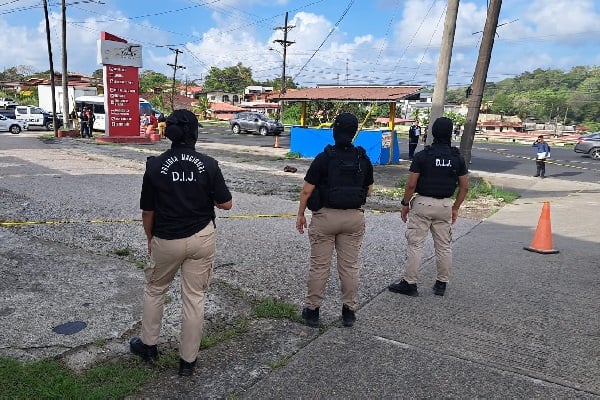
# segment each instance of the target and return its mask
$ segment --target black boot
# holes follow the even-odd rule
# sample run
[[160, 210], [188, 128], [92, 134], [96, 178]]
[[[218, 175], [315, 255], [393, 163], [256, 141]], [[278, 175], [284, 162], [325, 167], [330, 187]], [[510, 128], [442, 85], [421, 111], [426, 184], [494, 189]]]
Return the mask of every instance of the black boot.
[[302, 310], [302, 318], [305, 320], [306, 324], [312, 327], [319, 327], [319, 313], [320, 309], [318, 308], [312, 310], [307, 307]]
[[152, 363], [158, 360], [158, 351], [156, 345], [147, 345], [142, 342], [141, 338], [137, 337], [133, 337], [130, 341], [130, 352], [141, 357], [143, 361]]
[[356, 319], [355, 312], [348, 307], [348, 306], [344, 304], [342, 310], [342, 322], [345, 327], [352, 327]]
[[192, 362], [187, 362], [184, 360], [180, 358], [180, 361], [178, 375], [181, 376], [191, 376], [193, 373], [196, 363], [197, 359]]

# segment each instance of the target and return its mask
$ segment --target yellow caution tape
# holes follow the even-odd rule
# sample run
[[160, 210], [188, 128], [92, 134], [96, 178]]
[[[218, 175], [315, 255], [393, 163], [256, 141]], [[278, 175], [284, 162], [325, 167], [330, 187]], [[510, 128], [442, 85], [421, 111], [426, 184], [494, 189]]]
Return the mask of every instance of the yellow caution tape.
[[[51, 225], [74, 224], [79, 224], [112, 223], [127, 223], [136, 222], [138, 223], [142, 221], [141, 219], [93, 219], [89, 220], [78, 221], [68, 220], [46, 221], [6, 221], [0, 222], [0, 226], [15, 226], [38, 225]], [[265, 214], [245, 215], [223, 216], [217, 218], [232, 219], [247, 219], [270, 218], [280, 218], [293, 217], [297, 214], [288, 213], [283, 214]]]
[[[143, 221], [140, 219], [93, 219], [89, 220], [78, 221], [68, 220], [46, 221], [4, 221], [0, 222], [0, 227], [37, 225], [55, 225], [78, 224], [116, 223], [129, 223], [134, 222], [138, 223]], [[281, 214], [262, 214], [244, 215], [222, 216], [218, 216], [219, 219], [249, 219], [272, 218], [286, 218], [295, 217], [296, 213], [283, 213]], [[380, 214], [389, 213], [395, 211], [371, 210], [372, 214]]]

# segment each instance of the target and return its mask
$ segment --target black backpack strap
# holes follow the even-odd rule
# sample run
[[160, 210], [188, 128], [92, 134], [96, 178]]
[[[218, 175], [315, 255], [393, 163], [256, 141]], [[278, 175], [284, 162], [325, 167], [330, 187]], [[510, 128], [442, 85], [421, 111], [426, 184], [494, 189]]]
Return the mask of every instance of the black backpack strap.
[[324, 149], [324, 153], [330, 158], [335, 156], [335, 150], [333, 146], [329, 144]]

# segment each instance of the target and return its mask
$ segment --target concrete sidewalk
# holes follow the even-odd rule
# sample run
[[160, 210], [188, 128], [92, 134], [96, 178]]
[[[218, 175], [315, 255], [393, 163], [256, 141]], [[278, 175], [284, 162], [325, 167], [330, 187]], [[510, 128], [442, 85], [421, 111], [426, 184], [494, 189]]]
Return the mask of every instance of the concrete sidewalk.
[[[294, 230], [297, 202], [276, 196], [234, 192], [234, 212], [217, 212], [218, 252], [214, 283], [209, 293], [205, 314], [207, 335], [234, 326], [240, 318], [249, 320], [246, 333], [200, 352], [196, 374], [188, 380], [176, 377], [176, 370], [163, 374], [131, 398], [405, 398], [600, 398], [600, 308], [599, 184], [585, 184], [549, 178], [545, 180], [504, 175], [486, 175], [492, 183], [519, 190], [524, 196], [483, 222], [462, 218], [454, 226], [454, 265], [447, 293], [442, 299], [430, 292], [434, 277], [432, 242], [427, 243], [418, 299], [387, 292], [387, 285], [398, 279], [406, 251], [405, 227], [397, 213], [366, 213], [367, 229], [361, 255], [361, 305], [354, 328], [342, 328], [339, 322], [341, 307], [336, 272], [332, 274], [322, 309], [323, 331], [290, 321], [261, 319], [253, 316], [253, 306], [260, 298], [281, 299], [301, 308], [304, 302], [309, 240]], [[72, 141], [43, 143], [35, 137], [0, 135], [0, 221], [55, 221], [51, 224], [0, 226], [0, 313], [0, 355], [26, 360], [57, 356], [76, 371], [97, 363], [129, 355], [127, 341], [139, 328], [143, 275], [140, 268], [147, 253], [137, 201], [146, 157], [160, 151], [154, 147], [98, 146]], [[251, 172], [260, 170], [257, 184], [270, 175], [281, 185], [300, 185], [307, 163], [298, 164], [298, 174], [281, 173], [288, 161], [274, 158], [260, 164], [240, 154], [219, 158], [226, 177], [236, 181], [250, 179]], [[523, 250], [531, 241], [545, 200], [550, 201], [554, 246], [560, 254], [544, 255]], [[181, 296], [177, 281], [169, 291], [161, 337], [161, 351], [178, 343]], [[57, 327], [77, 321], [87, 324], [82, 330], [67, 334], [55, 332]]]
[[[528, 180], [531, 186], [516, 203], [505, 207], [454, 243], [454, 267], [446, 296], [437, 297], [429, 289], [435, 279], [433, 259], [423, 266], [419, 298], [413, 298], [389, 292], [384, 289], [357, 313], [357, 322], [353, 328], [333, 327], [294, 356], [286, 366], [275, 371], [244, 394], [244, 399], [321, 398], [350, 399], [373, 398], [600, 398], [600, 245], [599, 224], [600, 186], [548, 179], [544, 180]], [[561, 253], [550, 255], [534, 253], [522, 249], [530, 244], [540, 213], [543, 201], [550, 201], [554, 246]], [[493, 182], [507, 176], [487, 176]]]

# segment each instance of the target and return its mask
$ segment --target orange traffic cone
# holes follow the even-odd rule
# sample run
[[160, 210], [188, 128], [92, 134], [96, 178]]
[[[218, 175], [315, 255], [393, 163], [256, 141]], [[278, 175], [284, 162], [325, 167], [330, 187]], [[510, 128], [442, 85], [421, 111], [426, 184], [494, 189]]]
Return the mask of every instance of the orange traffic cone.
[[523, 247], [526, 250], [543, 254], [555, 254], [560, 252], [553, 248], [550, 217], [550, 204], [547, 200], [543, 205], [542, 212], [539, 219], [536, 231], [533, 238], [530, 247]]
[[276, 135], [275, 136], [274, 148], [280, 148], [279, 141], [279, 137], [280, 136]]

